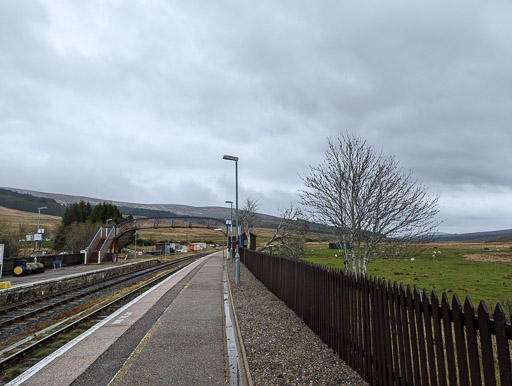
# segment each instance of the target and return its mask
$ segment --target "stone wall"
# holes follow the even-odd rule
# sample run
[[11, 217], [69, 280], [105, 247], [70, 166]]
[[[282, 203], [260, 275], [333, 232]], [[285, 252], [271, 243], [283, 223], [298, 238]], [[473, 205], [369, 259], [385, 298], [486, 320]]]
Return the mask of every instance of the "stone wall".
[[90, 284], [112, 278], [129, 273], [153, 266], [159, 263], [157, 259], [152, 259], [105, 268], [87, 272], [74, 274], [63, 278], [46, 280], [35, 283], [29, 283], [11, 288], [0, 290], [0, 307], [35, 299], [39, 299], [44, 297], [80, 287], [87, 284]]

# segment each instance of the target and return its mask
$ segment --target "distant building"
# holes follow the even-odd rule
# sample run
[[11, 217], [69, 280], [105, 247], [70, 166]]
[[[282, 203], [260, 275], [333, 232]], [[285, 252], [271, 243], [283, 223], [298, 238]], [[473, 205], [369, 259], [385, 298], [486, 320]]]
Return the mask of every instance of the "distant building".
[[175, 251], [175, 249], [170, 246], [172, 245], [163, 243], [157, 243], [155, 246], [155, 250], [158, 251], [159, 251], [163, 254], [167, 254], [174, 253]]
[[191, 243], [191, 245], [192, 245], [194, 249], [192, 250], [201, 250], [206, 248], [206, 243], [202, 242], [198, 242], [200, 243]]

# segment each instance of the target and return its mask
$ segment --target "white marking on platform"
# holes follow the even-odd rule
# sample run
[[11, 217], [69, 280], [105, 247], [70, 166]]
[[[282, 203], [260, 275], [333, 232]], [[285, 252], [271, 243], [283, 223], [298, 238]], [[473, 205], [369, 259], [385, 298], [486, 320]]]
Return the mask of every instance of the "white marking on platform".
[[115, 320], [112, 324], [118, 324], [122, 323], [125, 319], [129, 318], [132, 314], [132, 312], [126, 312], [126, 313], [122, 315], [119, 319]]

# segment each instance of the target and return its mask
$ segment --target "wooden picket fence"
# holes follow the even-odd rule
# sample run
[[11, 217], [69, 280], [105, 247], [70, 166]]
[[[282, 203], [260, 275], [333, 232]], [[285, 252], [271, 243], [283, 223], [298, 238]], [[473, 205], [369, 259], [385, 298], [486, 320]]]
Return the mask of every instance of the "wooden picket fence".
[[375, 278], [359, 277], [291, 258], [270, 255], [243, 249], [241, 260], [250, 271], [278, 297], [297, 313], [311, 329], [349, 365], [354, 369], [368, 382], [375, 385], [481, 385], [512, 385], [512, 374], [511, 365], [512, 329], [499, 303], [495, 309], [492, 319], [484, 301], [475, 309], [469, 297], [461, 304], [457, 295], [453, 296], [451, 306], [445, 293], [440, 300], [434, 290], [429, 298], [426, 290], [421, 291]]

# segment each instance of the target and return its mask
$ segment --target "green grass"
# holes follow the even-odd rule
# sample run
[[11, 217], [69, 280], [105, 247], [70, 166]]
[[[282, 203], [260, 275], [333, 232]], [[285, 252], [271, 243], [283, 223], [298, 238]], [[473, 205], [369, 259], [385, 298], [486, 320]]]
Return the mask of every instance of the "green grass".
[[[414, 260], [375, 260], [368, 265], [368, 275], [381, 278], [413, 287], [417, 286], [421, 291], [424, 287], [429, 292], [434, 289], [440, 298], [443, 292], [447, 293], [450, 303], [455, 292], [458, 296], [463, 303], [467, 294], [470, 296], [473, 303], [477, 307], [480, 300], [484, 300], [492, 312], [496, 303], [501, 303], [506, 313], [512, 313], [512, 263], [496, 262], [481, 262], [465, 260], [464, 255], [483, 252], [483, 248], [445, 247], [441, 246], [435, 250], [440, 250], [442, 254], [436, 254], [436, 258], [432, 260], [432, 249], [428, 249]], [[320, 249], [308, 249], [306, 260], [315, 263], [331, 268], [344, 269], [342, 254], [338, 250]], [[497, 252], [491, 250], [485, 253], [492, 254]]]

